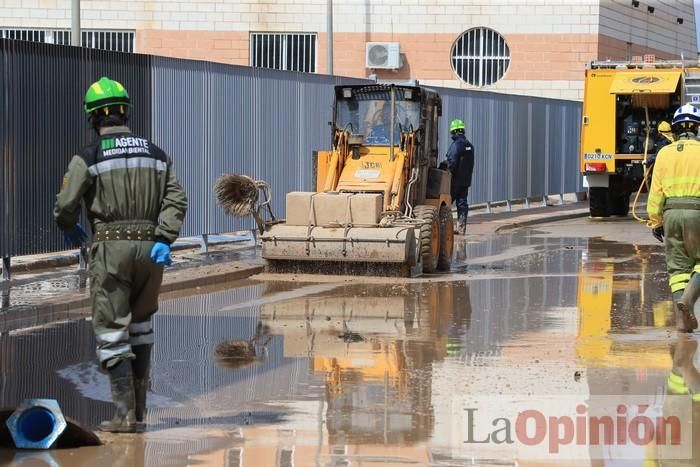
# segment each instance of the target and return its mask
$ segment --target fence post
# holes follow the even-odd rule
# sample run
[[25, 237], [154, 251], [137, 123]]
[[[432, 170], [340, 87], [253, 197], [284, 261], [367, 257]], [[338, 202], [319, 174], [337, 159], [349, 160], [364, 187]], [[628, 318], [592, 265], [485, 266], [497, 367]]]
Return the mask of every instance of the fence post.
[[563, 194], [559, 194], [559, 203], [557, 204], [562, 205], [564, 204], [564, 201]]
[[11, 257], [9, 256], [5, 256], [7, 257], [2, 257], [2, 272], [0, 278], [0, 280], [4, 281], [8, 281], [11, 280]]
[[542, 202], [542, 207], [547, 207], [547, 196], [545, 195], [543, 195]]
[[507, 212], [512, 212], [512, 207], [511, 200], [506, 200], [507, 210]]
[[209, 252], [208, 238], [208, 234], [204, 234], [201, 236], [200, 249], [200, 253], [201, 253], [205, 254]]
[[491, 206], [490, 202], [486, 202], [486, 212], [487, 214], [491, 214], [492, 213], [491, 208]]
[[79, 271], [83, 271], [87, 269], [88, 261], [88, 250], [86, 246], [81, 246], [79, 250]]
[[530, 208], [530, 204], [529, 199], [528, 197], [525, 197], [524, 203], [525, 209], [529, 209]]

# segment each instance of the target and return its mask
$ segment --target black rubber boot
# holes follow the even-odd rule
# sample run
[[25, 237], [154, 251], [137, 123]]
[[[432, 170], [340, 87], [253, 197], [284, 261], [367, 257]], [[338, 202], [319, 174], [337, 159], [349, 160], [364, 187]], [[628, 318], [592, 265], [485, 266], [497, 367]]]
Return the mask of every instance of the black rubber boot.
[[678, 291], [673, 293], [673, 298], [676, 320], [676, 327], [679, 332], [692, 332], [698, 325], [692, 309], [689, 309], [679, 303], [683, 295], [684, 291]]
[[466, 232], [466, 218], [458, 218], [458, 221], [456, 225], [455, 223], [454, 233], [458, 235], [464, 235]]
[[149, 377], [150, 373], [150, 365], [152, 345], [140, 345], [131, 347], [136, 357], [132, 362], [135, 402], [135, 417], [137, 422], [143, 423], [146, 413], [146, 399], [150, 381]]
[[136, 432], [135, 408], [134, 386], [131, 362], [123, 360], [112, 367], [107, 369], [111, 385], [112, 397], [116, 409], [115, 414], [112, 420], [103, 422], [98, 427], [99, 431], [118, 433], [132, 433]]
[[694, 306], [700, 296], [700, 274], [694, 273], [681, 296], [676, 302], [677, 314], [681, 314], [687, 325], [688, 332], [691, 332], [698, 327], [698, 323], [694, 313]]

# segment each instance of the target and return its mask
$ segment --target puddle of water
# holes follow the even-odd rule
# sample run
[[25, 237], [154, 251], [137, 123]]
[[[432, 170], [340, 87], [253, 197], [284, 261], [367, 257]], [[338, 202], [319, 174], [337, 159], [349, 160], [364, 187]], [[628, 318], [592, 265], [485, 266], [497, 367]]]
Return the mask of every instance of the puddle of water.
[[[139, 436], [111, 436], [104, 447], [28, 455], [28, 459], [50, 465], [79, 465], [79, 461], [110, 465], [374, 465], [455, 465], [473, 460], [477, 465], [515, 465], [519, 453], [506, 445], [495, 450], [465, 445], [456, 426], [465, 427], [464, 406], [470, 398], [495, 397], [506, 408], [528, 397], [545, 402], [565, 395], [584, 402], [597, 394], [638, 394], [651, 397], [662, 392], [674, 362], [693, 381], [693, 358], [671, 356], [677, 346], [662, 268], [663, 260], [653, 248], [639, 249], [593, 240], [537, 238], [515, 234], [481, 244], [467, 244], [461, 254], [487, 257], [507, 275], [472, 281], [348, 283], [245, 282], [239, 287], [164, 301], [154, 321], [156, 337], [148, 418], [149, 432]], [[13, 406], [26, 397], [56, 397], [66, 414], [91, 427], [112, 414], [106, 376], [96, 368], [91, 323], [84, 321], [0, 336], [0, 406]], [[254, 337], [259, 321], [270, 328], [263, 358], [238, 369], [217, 364], [213, 351], [220, 342]], [[0, 462], [23, 461], [8, 451], [0, 452]]]

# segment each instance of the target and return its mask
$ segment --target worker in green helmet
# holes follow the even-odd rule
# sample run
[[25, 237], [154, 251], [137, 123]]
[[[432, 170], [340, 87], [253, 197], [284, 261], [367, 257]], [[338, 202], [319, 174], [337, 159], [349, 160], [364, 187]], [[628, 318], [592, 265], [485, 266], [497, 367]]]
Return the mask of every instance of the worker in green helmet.
[[55, 205], [54, 213], [55, 221], [62, 230], [68, 247], [79, 247], [88, 237], [78, 222], [83, 200], [93, 234], [89, 266], [92, 321], [97, 343], [97, 355], [101, 365], [108, 372], [116, 412], [113, 419], [100, 425], [100, 430], [112, 432], [133, 432], [143, 427], [153, 339], [152, 318], [158, 307], [158, 298], [164, 266], [171, 264], [170, 245], [178, 238], [187, 207], [186, 196], [178, 181], [170, 158], [152, 142], [131, 132], [127, 125], [130, 103], [127, 91], [119, 82], [103, 77], [88, 88], [84, 102], [84, 109], [97, 135], [96, 140], [78, 152], [71, 160]]
[[469, 206], [468, 205], [468, 192], [471, 185], [474, 163], [474, 150], [473, 145], [465, 138], [465, 125], [463, 121], [459, 119], [454, 119], [450, 125], [450, 134], [453, 140], [446, 155], [447, 161], [447, 166], [452, 175], [451, 186], [451, 196], [457, 207], [458, 223], [455, 233], [464, 235], [466, 231], [466, 226]]

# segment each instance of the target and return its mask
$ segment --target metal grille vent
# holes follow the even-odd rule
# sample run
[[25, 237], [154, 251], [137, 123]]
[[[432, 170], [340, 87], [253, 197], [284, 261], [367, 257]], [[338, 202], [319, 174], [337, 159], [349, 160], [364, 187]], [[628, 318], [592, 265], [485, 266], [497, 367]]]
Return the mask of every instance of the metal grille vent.
[[[134, 52], [135, 33], [131, 31], [86, 30], [85, 30], [81, 30], [81, 46], [89, 48], [130, 53]], [[71, 41], [71, 31], [60, 29], [32, 29], [0, 28], [0, 38], [64, 45], [70, 45]]]
[[311, 73], [316, 72], [316, 45], [317, 35], [313, 33], [250, 33], [250, 66]]
[[502, 78], [507, 70], [510, 62], [509, 46], [503, 37], [497, 32], [488, 28], [479, 27], [471, 29], [463, 33], [455, 42], [452, 47], [451, 56], [453, 70], [462, 80], [471, 85], [481, 87], [493, 84]]

